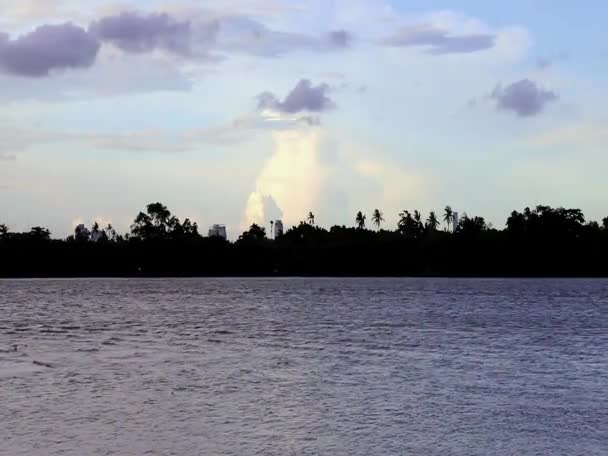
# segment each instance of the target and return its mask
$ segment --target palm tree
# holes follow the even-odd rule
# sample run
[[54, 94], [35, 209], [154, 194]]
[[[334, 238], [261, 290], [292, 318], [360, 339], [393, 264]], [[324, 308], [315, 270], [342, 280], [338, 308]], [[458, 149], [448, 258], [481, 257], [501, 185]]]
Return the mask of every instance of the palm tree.
[[427, 228], [432, 231], [436, 231], [436, 230], [440, 223], [436, 216], [435, 212], [431, 211], [427, 220]]
[[445, 207], [444, 217], [444, 221], [446, 222], [448, 230], [449, 232], [450, 225], [454, 218], [452, 209], [449, 205]]
[[373, 213], [372, 219], [374, 224], [375, 224], [379, 231], [382, 222], [384, 221], [383, 214], [379, 209], [375, 209]]
[[117, 234], [111, 223], [109, 223], [105, 229], [106, 233], [107, 236], [110, 241], [115, 242], [117, 239]]
[[311, 212], [310, 211], [307, 217], [307, 220], [310, 225], [314, 225], [315, 223], [315, 217], [313, 213]]
[[356, 222], [358, 229], [365, 229], [366, 216], [360, 211], [359, 211], [356, 216]]

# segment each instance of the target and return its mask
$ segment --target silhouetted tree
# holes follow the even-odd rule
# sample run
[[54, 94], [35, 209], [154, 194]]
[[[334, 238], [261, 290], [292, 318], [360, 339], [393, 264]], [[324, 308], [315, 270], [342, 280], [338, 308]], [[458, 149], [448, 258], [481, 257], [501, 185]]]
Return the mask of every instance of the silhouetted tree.
[[377, 228], [379, 230], [381, 226], [381, 225], [384, 220], [382, 212], [378, 209], [375, 209], [372, 216], [372, 220], [374, 224]]
[[427, 230], [432, 231], [436, 231], [438, 227], [440, 224], [439, 220], [438, 220], [434, 211], [431, 211], [428, 218], [427, 219], [426, 226]]
[[[103, 230], [97, 223], [92, 227], [93, 231], [105, 232], [108, 240], [97, 245], [75, 242], [75, 235], [65, 240], [51, 240], [49, 229], [36, 227], [25, 233], [9, 233], [6, 225], [0, 225], [0, 277], [28, 276], [165, 275], [350, 275], [505, 275], [608, 276], [608, 217], [602, 220], [602, 227], [594, 221], [587, 222], [579, 209], [556, 208], [541, 205], [510, 213], [504, 230], [493, 230], [482, 217], [470, 217], [464, 213], [453, 234], [438, 233], [430, 235], [441, 223], [432, 211], [425, 223], [419, 211], [404, 211], [399, 214], [398, 231], [380, 230], [376, 234], [365, 229], [366, 217], [360, 210], [356, 218], [357, 227], [333, 226], [328, 230], [303, 221], [275, 242], [268, 242], [265, 228], [253, 225], [234, 243], [218, 238], [204, 238], [199, 235], [197, 224], [187, 219], [182, 222], [159, 203], [154, 203], [134, 220], [132, 237], [118, 235], [110, 225]], [[451, 216], [449, 224], [456, 225]], [[374, 212], [374, 225], [378, 218]]]
[[487, 228], [485, 220], [483, 217], [470, 217], [466, 214], [464, 214], [456, 228], [456, 232], [463, 235], [472, 236], [477, 235], [486, 230]]
[[311, 212], [310, 211], [307, 217], [307, 220], [310, 225], [315, 225], [315, 215]]
[[175, 231], [179, 236], [181, 227], [179, 219], [171, 216], [171, 213], [166, 206], [160, 203], [150, 203], [146, 209], [146, 213], [142, 212], [139, 213], [131, 227], [131, 232], [132, 236], [143, 240], [160, 239], [166, 239]]
[[365, 229], [366, 217], [361, 211], [359, 211], [356, 216], [355, 222], [357, 226], [357, 228], [361, 230]]
[[89, 238], [90, 234], [88, 229], [83, 225], [79, 225], [75, 227], [74, 232], [74, 240], [78, 242], [85, 242], [89, 241]]
[[250, 229], [242, 234], [239, 239], [241, 241], [260, 241], [266, 239], [266, 229], [256, 224], [252, 224]]
[[447, 226], [447, 231], [451, 230], [450, 229], [450, 225], [453, 221], [454, 219], [454, 215], [451, 207], [449, 205], [445, 207], [444, 212], [444, 221], [446, 222]]
[[107, 237], [110, 242], [116, 242], [117, 240], [117, 234], [115, 230], [112, 225], [113, 224], [108, 224], [105, 230]]
[[416, 220], [409, 211], [405, 210], [399, 214], [400, 220], [399, 218], [398, 226], [399, 232], [408, 238], [413, 239], [417, 239], [421, 237], [424, 231], [424, 228], [420, 220]]
[[49, 241], [51, 233], [48, 229], [41, 227], [37, 226], [31, 228], [29, 235], [33, 240], [42, 241]]

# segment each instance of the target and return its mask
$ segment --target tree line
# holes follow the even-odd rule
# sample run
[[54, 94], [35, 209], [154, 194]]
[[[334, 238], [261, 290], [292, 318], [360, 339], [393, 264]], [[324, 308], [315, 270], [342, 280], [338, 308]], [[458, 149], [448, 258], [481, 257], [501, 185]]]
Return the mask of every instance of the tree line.
[[581, 209], [554, 208], [542, 205], [510, 213], [503, 229], [496, 229], [482, 217], [465, 215], [456, 221], [454, 212], [448, 205], [439, 216], [434, 210], [425, 216], [418, 210], [402, 210], [395, 229], [386, 229], [383, 211], [374, 210], [369, 220], [361, 210], [354, 216], [354, 226], [334, 226], [328, 229], [318, 226], [312, 212], [301, 222], [276, 239], [269, 239], [265, 227], [254, 224], [233, 243], [219, 237], [203, 237], [195, 221], [177, 219], [162, 203], [151, 203], [135, 217], [129, 233], [120, 234], [110, 225], [103, 227], [96, 223], [89, 229], [79, 225], [67, 239], [53, 239], [49, 230], [38, 226], [24, 233], [12, 232], [5, 224], [0, 224], [0, 277], [124, 276], [229, 276], [233, 275], [416, 276], [608, 276], [608, 216], [600, 222], [587, 221]]

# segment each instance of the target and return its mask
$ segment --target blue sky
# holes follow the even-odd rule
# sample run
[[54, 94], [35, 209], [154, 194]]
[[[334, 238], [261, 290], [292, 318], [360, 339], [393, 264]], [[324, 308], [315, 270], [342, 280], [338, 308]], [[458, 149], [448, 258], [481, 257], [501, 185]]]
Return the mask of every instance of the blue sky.
[[293, 225], [313, 210], [320, 225], [353, 224], [355, 212], [382, 209], [389, 226], [395, 224], [400, 210], [440, 211], [447, 204], [470, 215], [483, 215], [496, 226], [502, 226], [509, 211], [540, 203], [581, 207], [591, 220], [608, 215], [605, 208], [608, 131], [604, 109], [608, 95], [605, 78], [608, 52], [603, 23], [608, 7], [604, 2], [533, 1], [491, 2], [468, 1], [280, 0], [181, 1], [132, 1], [21, 0], [3, 0], [0, 11], [0, 219], [17, 231], [44, 223], [59, 238], [71, 233], [75, 223], [109, 222], [126, 232], [133, 218], [148, 202], [163, 201], [178, 217], [195, 219], [204, 228], [213, 223], [226, 223], [233, 237], [250, 223], [280, 218]]

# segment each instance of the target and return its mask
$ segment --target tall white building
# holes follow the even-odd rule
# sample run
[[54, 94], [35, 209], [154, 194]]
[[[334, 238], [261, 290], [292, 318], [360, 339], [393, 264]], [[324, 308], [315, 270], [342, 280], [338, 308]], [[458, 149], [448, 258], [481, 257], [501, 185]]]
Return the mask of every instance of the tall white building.
[[224, 239], [225, 241], [227, 238], [227, 232], [226, 227], [225, 225], [221, 225], [215, 224], [209, 230], [208, 236], [211, 237], [220, 237]]
[[457, 228], [459, 224], [459, 213], [457, 212], [453, 212], [453, 220], [452, 224], [453, 232], [456, 232]]
[[284, 228], [283, 223], [281, 220], [276, 220], [274, 223], [274, 239], [276, 239], [281, 236], [282, 236], [284, 232]]

